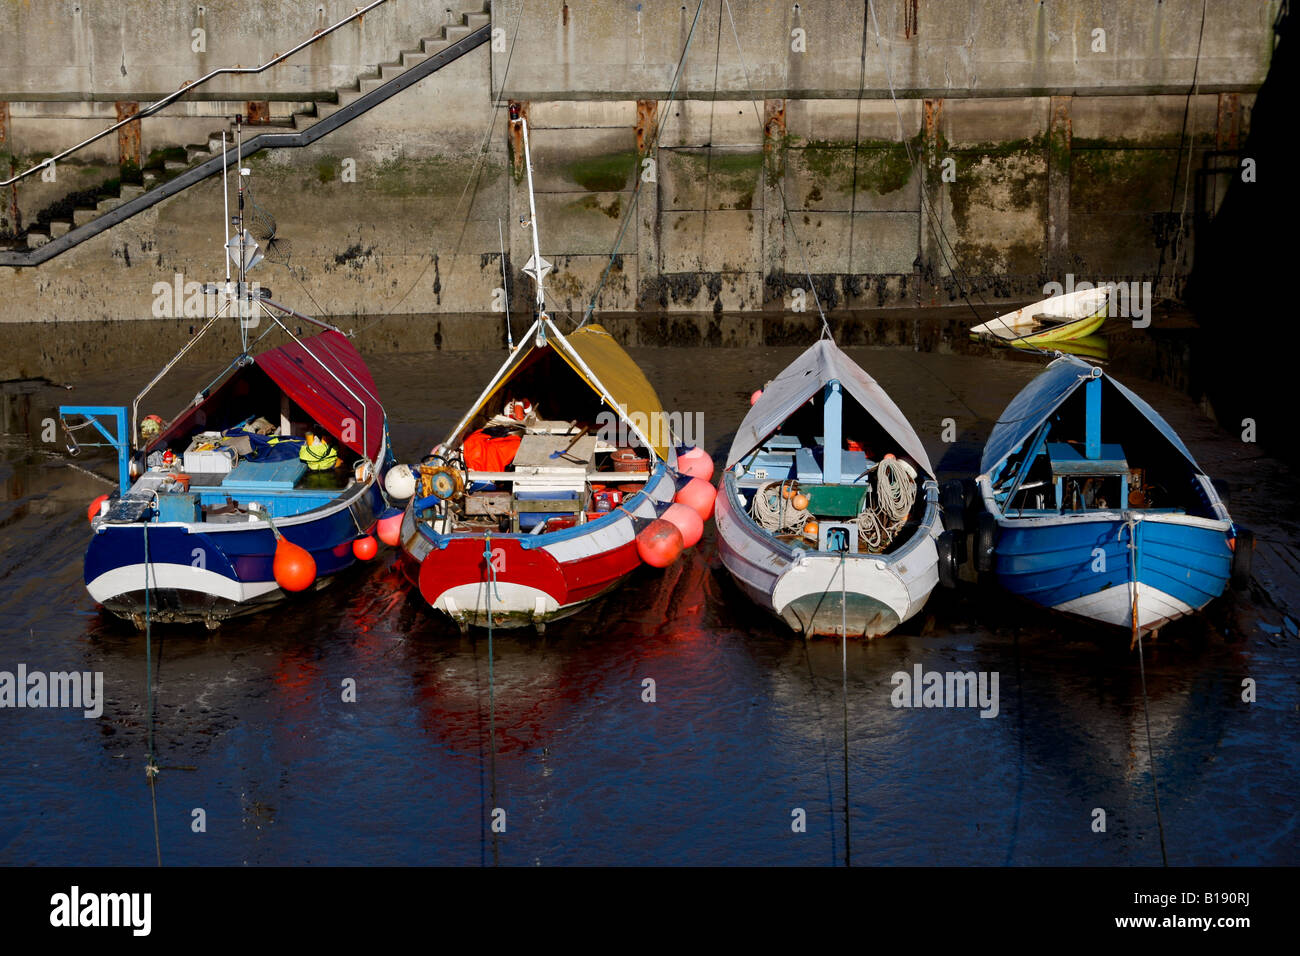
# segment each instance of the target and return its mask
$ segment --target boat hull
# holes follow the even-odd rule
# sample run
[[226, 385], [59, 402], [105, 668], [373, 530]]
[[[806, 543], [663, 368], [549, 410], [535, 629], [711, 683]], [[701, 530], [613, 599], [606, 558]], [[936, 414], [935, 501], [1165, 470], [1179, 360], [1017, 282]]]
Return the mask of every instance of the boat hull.
[[[276, 539], [267, 522], [257, 521], [245, 525], [202, 523], [99, 524], [84, 560], [84, 580], [91, 597], [114, 615], [142, 624], [146, 610], [153, 622], [218, 624], [223, 620], [264, 609], [288, 596], [275, 581], [273, 570]], [[351, 547], [359, 528], [371, 530], [384, 503], [377, 481], [372, 478], [335, 502], [305, 515], [277, 519], [275, 524], [286, 539], [310, 552], [317, 565], [316, 589], [357, 562]]]
[[442, 534], [414, 517], [413, 506], [408, 506], [402, 525], [402, 566], [429, 606], [447, 615], [461, 627], [513, 628], [545, 625], [574, 614], [616, 588], [641, 565], [635, 541], [636, 529], [633, 518], [654, 518], [672, 500], [676, 485], [661, 462], [648, 480], [644, 491], [628, 499], [621, 510], [570, 529], [544, 534]]
[[887, 555], [847, 554], [793, 548], [764, 531], [741, 509], [733, 476], [726, 474], [716, 505], [719, 556], [734, 580], [759, 605], [783, 620], [796, 632], [810, 636], [880, 637], [919, 612], [938, 582], [937, 540], [940, 520], [937, 485], [931, 480], [924, 483], [926, 506], [921, 526], [910, 541], [899, 550]]
[[1133, 616], [1134, 583], [1136, 579], [1139, 630], [1144, 633], [1199, 610], [1224, 592], [1232, 570], [1231, 522], [1174, 515], [1141, 516], [1135, 523], [1137, 544], [1134, 558], [1130, 556], [1128, 521], [1120, 512], [1095, 516], [1022, 519], [999, 517], [994, 562], [996, 577], [1008, 591], [1041, 606], [1108, 625], [1131, 629]]

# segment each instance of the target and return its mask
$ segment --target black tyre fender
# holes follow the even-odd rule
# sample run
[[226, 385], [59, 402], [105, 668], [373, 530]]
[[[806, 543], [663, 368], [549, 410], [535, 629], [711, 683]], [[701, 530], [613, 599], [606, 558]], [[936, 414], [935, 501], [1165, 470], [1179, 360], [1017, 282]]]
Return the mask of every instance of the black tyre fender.
[[941, 533], [936, 543], [938, 555], [938, 569], [939, 583], [946, 588], [956, 588], [958, 575], [958, 564], [955, 547], [955, 543], [958, 533], [950, 530]]
[[1232, 557], [1230, 581], [1233, 587], [1239, 589], [1245, 588], [1250, 583], [1253, 554], [1255, 543], [1254, 533], [1247, 529], [1238, 528]]
[[942, 509], [944, 528], [949, 531], [964, 533], [966, 527], [965, 520], [966, 503], [965, 498], [965, 491], [960, 480], [951, 480], [943, 484], [940, 489], [940, 504]]
[[994, 565], [994, 559], [998, 534], [998, 528], [996, 520], [993, 515], [983, 511], [979, 516], [977, 525], [975, 551], [976, 570], [980, 572], [992, 572]]

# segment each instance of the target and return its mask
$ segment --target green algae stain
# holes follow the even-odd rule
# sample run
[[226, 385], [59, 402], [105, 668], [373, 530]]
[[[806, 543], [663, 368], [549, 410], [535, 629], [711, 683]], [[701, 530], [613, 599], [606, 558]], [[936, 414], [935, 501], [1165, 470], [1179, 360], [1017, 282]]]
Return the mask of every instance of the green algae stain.
[[589, 157], [570, 162], [566, 168], [569, 177], [582, 188], [592, 192], [615, 192], [630, 188], [629, 179], [636, 167], [638, 156], [634, 150], [620, 153]]

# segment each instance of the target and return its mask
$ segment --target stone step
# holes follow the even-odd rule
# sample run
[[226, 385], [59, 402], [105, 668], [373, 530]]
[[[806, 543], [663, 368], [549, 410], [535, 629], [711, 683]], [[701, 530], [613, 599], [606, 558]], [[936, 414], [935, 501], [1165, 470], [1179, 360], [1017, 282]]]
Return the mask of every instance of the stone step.
[[27, 241], [27, 247], [30, 249], [35, 249], [51, 241], [51, 236], [45, 233], [37, 232], [28, 232], [26, 237]]
[[432, 55], [446, 49], [449, 45], [448, 41], [444, 38], [438, 37], [436, 38], [427, 38], [422, 40], [420, 48], [422, 52], [428, 55]]
[[193, 164], [198, 161], [209, 159], [213, 154], [212, 150], [208, 147], [191, 146], [186, 148], [186, 153], [188, 164]]
[[400, 59], [403, 69], [408, 69], [413, 66], [428, 59], [430, 55], [420, 51], [408, 51], [402, 53]]
[[360, 81], [360, 90], [359, 95], [370, 92], [384, 85], [391, 78], [386, 78], [382, 77], [367, 78]]
[[292, 118], [294, 129], [298, 131], [306, 130], [317, 123], [327, 115], [320, 112], [319, 106], [315, 115], [307, 113], [295, 113]]
[[472, 32], [490, 24], [492, 16], [488, 13], [469, 13], [464, 16], [464, 24], [469, 27]]
[[361, 97], [364, 94], [358, 90], [345, 90], [339, 90], [338, 97], [339, 97], [338, 106], [342, 107], [350, 104]]
[[95, 219], [99, 216], [99, 210], [91, 208], [78, 208], [73, 210], [73, 222], [74, 226], [78, 227], [82, 226]]
[[64, 235], [70, 231], [72, 227], [72, 223], [65, 220], [54, 220], [49, 223], [50, 238], [56, 238]]
[[122, 184], [119, 189], [119, 196], [123, 201], [132, 199], [144, 194], [146, 188], [142, 185], [126, 184]]
[[464, 24], [458, 24], [445, 27], [444, 32], [445, 42], [449, 45], [467, 37], [473, 32], [472, 28]]
[[103, 214], [124, 204], [127, 200], [123, 198], [110, 198], [99, 201], [95, 208], [95, 212], [99, 214]]
[[164, 173], [174, 173], [188, 168], [189, 163], [181, 161], [171, 160], [165, 160], [163, 166]]

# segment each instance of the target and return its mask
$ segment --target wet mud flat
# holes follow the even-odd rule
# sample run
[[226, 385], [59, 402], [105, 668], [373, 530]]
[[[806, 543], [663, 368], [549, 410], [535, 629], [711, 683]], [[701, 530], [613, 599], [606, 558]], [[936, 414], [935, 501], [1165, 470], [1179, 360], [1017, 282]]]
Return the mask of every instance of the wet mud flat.
[[[391, 550], [315, 595], [219, 628], [155, 627], [157, 792], [161, 859], [170, 864], [434, 863], [839, 864], [845, 858], [846, 806], [854, 864], [1156, 865], [1161, 861], [1151, 776], [1153, 754], [1170, 864], [1293, 864], [1300, 858], [1294, 783], [1300, 769], [1295, 727], [1300, 650], [1296, 629], [1300, 489], [1293, 475], [1189, 398], [1176, 339], [1114, 351], [1111, 369], [1169, 419], [1207, 472], [1232, 483], [1232, 512], [1259, 537], [1255, 582], [1146, 642], [1146, 687], [1154, 752], [1148, 751], [1138, 666], [1126, 637], [1048, 614], [972, 584], [934, 595], [923, 613], [886, 638], [847, 646], [848, 742], [845, 750], [840, 643], [802, 640], [751, 606], [718, 563], [712, 527], [699, 546], [667, 571], [640, 570], [625, 588], [539, 637], [528, 632], [496, 633], [491, 681], [485, 632], [466, 635], [424, 609], [394, 568]], [[109, 338], [79, 358], [49, 359], [38, 374], [49, 381], [6, 384], [0, 450], [0, 667], [103, 672], [104, 713], [0, 709], [0, 863], [152, 863], [156, 849], [145, 769], [148, 733], [144, 640], [128, 625], [98, 613], [80, 580], [87, 502], [108, 488], [109, 456], [88, 451], [74, 459], [41, 439], [41, 424], [60, 402], [128, 403], [167, 356]], [[1041, 358], [979, 349], [945, 337], [846, 348], [908, 414], [943, 479], [975, 472], [983, 441], [1006, 402], [1043, 367]], [[398, 457], [409, 462], [445, 435], [503, 357], [500, 351], [368, 346], [358, 340], [382, 392]], [[703, 415], [703, 446], [720, 460], [756, 389], [802, 350], [799, 343], [731, 348], [631, 347], [668, 411]], [[896, 706], [897, 675], [920, 672], [997, 674], [997, 708]], [[165, 417], [188, 401], [202, 375], [165, 378], [152, 404]], [[204, 808], [207, 832], [193, 832], [193, 809]], [[491, 831], [495, 809], [505, 810], [505, 833]], [[356, 701], [342, 700], [347, 679], [356, 681]], [[950, 418], [956, 441], [941, 440]]]

